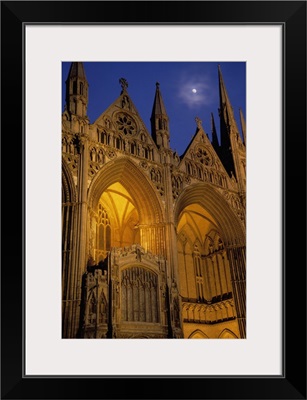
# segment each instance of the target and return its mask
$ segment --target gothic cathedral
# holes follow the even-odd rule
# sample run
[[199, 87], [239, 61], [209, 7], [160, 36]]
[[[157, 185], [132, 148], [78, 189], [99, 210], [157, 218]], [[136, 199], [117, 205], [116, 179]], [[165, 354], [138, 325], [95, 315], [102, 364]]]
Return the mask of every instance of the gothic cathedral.
[[218, 66], [218, 79], [220, 99], [220, 142], [218, 138], [212, 114], [212, 141], [207, 135], [200, 120], [196, 117], [196, 132], [186, 150], [181, 156], [170, 148], [170, 136], [168, 116], [160, 88], [157, 82], [151, 117], [151, 134], [147, 130], [128, 92], [128, 81], [120, 79], [121, 91], [118, 98], [92, 124], [87, 117], [88, 83], [83, 63], [73, 61], [66, 82], [66, 105], [62, 117], [62, 338], [69, 338], [246, 338], [246, 161], [246, 131], [244, 118], [241, 111], [240, 134], [220, 68]]

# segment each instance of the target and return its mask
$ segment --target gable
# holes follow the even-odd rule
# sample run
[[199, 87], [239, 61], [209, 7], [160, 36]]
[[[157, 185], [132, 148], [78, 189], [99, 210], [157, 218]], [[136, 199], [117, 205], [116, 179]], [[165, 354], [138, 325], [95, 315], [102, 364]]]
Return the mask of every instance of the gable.
[[157, 151], [156, 145], [153, 139], [149, 133], [135, 106], [127, 92], [125, 90], [97, 119], [91, 127], [96, 129], [92, 129], [93, 134], [91, 139], [99, 141], [99, 137], [95, 137], [95, 130], [98, 134], [101, 132], [112, 133], [114, 138], [119, 137], [123, 140], [135, 141], [136, 147], [140, 141], [141, 142], [151, 146]]
[[214, 148], [199, 121], [198, 122], [198, 128], [196, 132], [181, 159], [178, 169], [187, 174], [190, 178], [213, 183], [226, 188], [230, 188], [234, 186], [234, 181], [230, 179], [228, 174]]

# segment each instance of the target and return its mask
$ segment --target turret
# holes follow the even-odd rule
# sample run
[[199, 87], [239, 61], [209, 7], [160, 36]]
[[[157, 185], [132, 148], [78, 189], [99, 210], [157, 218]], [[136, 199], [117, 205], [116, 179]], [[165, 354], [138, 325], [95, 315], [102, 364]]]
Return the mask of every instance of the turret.
[[66, 82], [66, 108], [69, 113], [85, 118], [87, 113], [88, 97], [88, 82], [86, 78], [84, 67], [82, 62], [72, 62]]
[[154, 100], [151, 118], [151, 126], [152, 136], [158, 147], [169, 148], [169, 121], [164, 104], [160, 90], [160, 86], [157, 81], [156, 86], [155, 98]]

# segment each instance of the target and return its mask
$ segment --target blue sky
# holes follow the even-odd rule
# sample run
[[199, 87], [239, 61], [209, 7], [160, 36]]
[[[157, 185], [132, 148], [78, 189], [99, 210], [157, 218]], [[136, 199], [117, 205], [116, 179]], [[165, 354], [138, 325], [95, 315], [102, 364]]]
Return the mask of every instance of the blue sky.
[[[160, 82], [160, 88], [169, 119], [170, 129], [170, 145], [180, 155], [184, 152], [196, 130], [195, 117], [199, 117], [206, 132], [211, 139], [211, 125], [210, 116], [212, 111], [214, 117], [219, 136], [219, 123], [218, 110], [219, 106], [218, 65], [220, 65], [225, 83], [239, 129], [240, 129], [239, 108], [241, 108], [246, 119], [246, 64], [242, 62], [84, 62], [85, 71], [89, 85], [89, 96], [88, 115], [92, 124], [120, 94], [121, 89], [118, 78], [124, 77], [128, 82], [128, 92], [150, 134], [150, 118], [155, 94], [156, 82]], [[65, 83], [71, 63], [62, 62], [62, 103], [64, 109], [65, 99]]]

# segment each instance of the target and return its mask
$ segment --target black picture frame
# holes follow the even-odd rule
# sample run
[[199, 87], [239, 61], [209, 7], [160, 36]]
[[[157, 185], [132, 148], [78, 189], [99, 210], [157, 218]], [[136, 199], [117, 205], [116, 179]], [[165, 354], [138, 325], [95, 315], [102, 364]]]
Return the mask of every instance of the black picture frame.
[[[164, 2], [154, 1], [121, 2], [113, 1], [1, 1], [1, 89], [2, 197], [1, 333], [1, 399], [93, 399], [98, 398], [121, 399], [306, 399], [306, 186], [306, 1], [168, 1]], [[24, 357], [24, 294], [25, 236], [24, 105], [24, 25], [58, 23], [92, 24], [96, 22], [106, 24], [197, 24], [279, 24], [283, 26], [284, 37], [283, 100], [284, 111], [283, 124], [283, 245], [283, 350], [283, 376], [190, 376], [145, 377], [141, 376], [80, 378], [76, 377], [29, 377], [23, 375]], [[22, 239], [17, 240], [18, 232]]]

